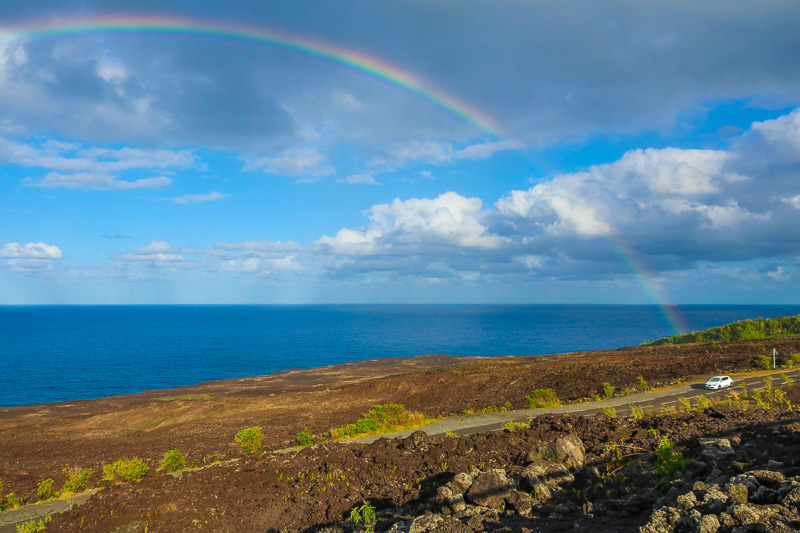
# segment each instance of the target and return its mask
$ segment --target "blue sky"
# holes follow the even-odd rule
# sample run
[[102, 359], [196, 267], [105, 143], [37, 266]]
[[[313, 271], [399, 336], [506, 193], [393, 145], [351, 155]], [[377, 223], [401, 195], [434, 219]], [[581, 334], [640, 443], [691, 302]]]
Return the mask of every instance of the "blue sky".
[[[800, 4], [794, 1], [742, 2], [602, 2], [350, 2], [44, 2], [35, 0], [0, 4], [0, 304], [81, 303], [491, 303], [796, 303], [800, 290]], [[59, 32], [57, 28], [93, 21], [147, 16], [275, 32], [328, 49], [357, 53], [419, 81], [422, 93], [329, 59], [295, 49], [198, 32], [105, 31]], [[491, 132], [425, 95], [439, 94], [497, 125]]]

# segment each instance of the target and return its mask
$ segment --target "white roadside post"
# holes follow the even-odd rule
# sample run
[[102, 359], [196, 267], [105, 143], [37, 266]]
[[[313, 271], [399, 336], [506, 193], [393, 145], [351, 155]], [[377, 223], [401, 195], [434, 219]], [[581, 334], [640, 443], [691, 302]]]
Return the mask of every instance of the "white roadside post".
[[773, 369], [776, 368], [776, 350], [774, 347], [772, 351], [773, 361]]

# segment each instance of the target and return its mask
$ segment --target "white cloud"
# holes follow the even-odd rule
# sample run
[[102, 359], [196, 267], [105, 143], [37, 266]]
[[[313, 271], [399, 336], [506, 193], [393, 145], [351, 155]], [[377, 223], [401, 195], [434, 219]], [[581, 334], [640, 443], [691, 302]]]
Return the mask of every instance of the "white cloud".
[[466, 198], [451, 191], [432, 199], [421, 199], [415, 198], [403, 201], [397, 198], [390, 204], [375, 205], [367, 213], [370, 222], [365, 229], [342, 229], [333, 237], [324, 236], [315, 242], [320, 249], [336, 254], [357, 255], [377, 253], [391, 253], [398, 249], [408, 253], [410, 249], [429, 246], [445, 246], [488, 249], [497, 247], [503, 242], [502, 238], [491, 234], [481, 222], [483, 218], [482, 203], [479, 198]]
[[413, 140], [409, 143], [391, 146], [381, 155], [373, 159], [369, 164], [373, 166], [383, 166], [391, 168], [406, 166], [411, 163], [420, 162], [436, 165], [450, 163], [461, 160], [477, 160], [488, 159], [496, 153], [501, 151], [521, 149], [523, 145], [516, 141], [511, 140], [497, 141], [473, 144], [457, 150], [451, 144], [438, 142]]
[[316, 178], [331, 174], [334, 170], [327, 160], [327, 156], [314, 148], [303, 147], [288, 149], [275, 156], [261, 158], [246, 164], [244, 169], [248, 171], [261, 170], [267, 173], [295, 177], [311, 177]]
[[175, 151], [169, 150], [149, 150], [130, 148], [113, 149], [98, 147], [81, 148], [79, 144], [48, 140], [38, 147], [33, 145], [13, 142], [6, 139], [0, 139], [0, 156], [8, 163], [12, 163], [27, 167], [50, 169], [60, 171], [72, 171], [89, 170], [107, 173], [135, 169], [189, 168], [194, 164], [196, 157], [192, 152], [184, 150]]
[[98, 147], [83, 148], [80, 144], [53, 140], [48, 140], [38, 146], [14, 142], [0, 138], [0, 157], [7, 162], [30, 168], [42, 168], [52, 170], [40, 179], [27, 179], [27, 186], [46, 188], [61, 188], [118, 191], [118, 190], [155, 189], [166, 187], [171, 184], [171, 179], [164, 176], [127, 180], [116, 175], [131, 170], [189, 168], [195, 163], [196, 157], [192, 152], [184, 150], [175, 151], [162, 149], [150, 150], [128, 148], [113, 149]]
[[61, 250], [55, 245], [51, 245], [41, 242], [22, 245], [16, 242], [11, 242], [4, 245], [0, 250], [0, 258], [33, 259], [60, 259], [63, 255]]
[[777, 281], [787, 281], [791, 280], [791, 277], [785, 273], [782, 266], [777, 266], [774, 271], [767, 271], [767, 276]]
[[62, 251], [55, 245], [52, 245], [41, 242], [35, 243], [21, 244], [17, 242], [11, 242], [4, 245], [0, 250], [0, 259], [6, 259], [5, 266], [11, 270], [24, 273], [28, 273], [47, 270], [53, 268], [53, 260], [61, 259], [63, 255]]
[[796, 196], [789, 198], [782, 199], [782, 202], [788, 204], [797, 209], [800, 209], [800, 195], [796, 195]]
[[28, 60], [28, 57], [23, 46], [18, 43], [10, 42], [0, 42], [0, 81], [3, 81], [7, 76], [10, 70], [25, 64]]
[[207, 194], [189, 195], [185, 195], [178, 197], [172, 198], [172, 202], [179, 204], [193, 204], [211, 201], [221, 200], [229, 197], [229, 195], [213, 191]]
[[122, 255], [121, 258], [128, 261], [141, 262], [151, 262], [157, 264], [162, 264], [179, 263], [185, 260], [180, 249], [172, 247], [168, 242], [154, 240], [148, 245], [134, 250], [127, 254]]
[[115, 191], [122, 190], [147, 189], [158, 189], [171, 185], [171, 179], [163, 176], [151, 178], [146, 178], [130, 181], [121, 180], [109, 175], [89, 173], [62, 174], [55, 172], [50, 172], [44, 178], [26, 185], [33, 187], [46, 188], [58, 188], [81, 189]]
[[744, 222], [755, 220], [769, 220], [770, 214], [764, 214], [761, 215], [753, 213], [741, 208], [735, 201], [731, 201], [728, 205], [697, 206], [695, 209], [699, 212], [703, 213], [708, 220], [711, 228], [732, 228], [738, 226]]
[[527, 191], [512, 191], [510, 195], [499, 200], [494, 206], [502, 216], [511, 218], [519, 217], [531, 220], [544, 231], [556, 234], [572, 232], [582, 236], [590, 236], [607, 235], [610, 231], [610, 224], [598, 218], [597, 211], [598, 207], [594, 206], [580, 194], [572, 190], [570, 176], [561, 176], [552, 181], [536, 185]]
[[237, 243], [218, 242], [214, 245], [213, 249], [226, 251], [241, 252], [254, 256], [263, 257], [275, 257], [284, 255], [288, 253], [298, 252], [303, 249], [300, 244], [293, 242], [247, 241], [249, 242]]
[[503, 140], [476, 144], [468, 146], [463, 149], [456, 152], [455, 157], [460, 160], [478, 160], [487, 159], [493, 156], [496, 152], [511, 150], [517, 150], [525, 147], [517, 141], [511, 140]]
[[381, 185], [371, 174], [353, 174], [355, 175], [350, 175], [343, 179], [337, 180], [337, 183], [358, 184], [362, 184]]
[[771, 146], [788, 159], [795, 160], [800, 159], [800, 108], [799, 108], [786, 115], [774, 119], [761, 122], [754, 122], [751, 126], [750, 136], [754, 134], [762, 137]]
[[721, 169], [729, 156], [726, 152], [709, 150], [691, 150], [671, 148], [659, 149], [649, 148], [645, 150], [639, 149], [627, 152], [620, 161], [607, 166], [593, 167], [597, 173], [607, 173], [608, 176], [621, 181], [630, 180], [644, 183], [653, 194], [693, 197], [718, 191]]
[[130, 76], [130, 71], [120, 62], [106, 59], [97, 62], [96, 67], [96, 71], [98, 76], [108, 83], [114, 84], [116, 85], [125, 82]]

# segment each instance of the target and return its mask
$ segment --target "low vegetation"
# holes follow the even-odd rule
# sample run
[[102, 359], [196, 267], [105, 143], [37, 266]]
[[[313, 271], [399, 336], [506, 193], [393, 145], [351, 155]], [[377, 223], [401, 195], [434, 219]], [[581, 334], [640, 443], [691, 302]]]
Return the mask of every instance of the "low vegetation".
[[43, 500], [47, 500], [53, 497], [53, 486], [54, 480], [51, 478], [42, 480], [37, 487], [37, 495]]
[[58, 495], [66, 495], [72, 493], [79, 493], [86, 490], [88, 481], [93, 473], [93, 469], [82, 469], [78, 467], [73, 467], [71, 468], [67, 465], [62, 471], [66, 474], [67, 478]]
[[186, 460], [180, 450], [170, 450], [166, 452], [163, 460], [161, 466], [157, 471], [164, 471], [168, 473], [172, 473], [180, 471], [186, 468]]
[[113, 482], [120, 478], [125, 482], [138, 481], [145, 477], [149, 470], [149, 466], [142, 460], [135, 457], [131, 459], [121, 459], [109, 464], [103, 465], [103, 480]]
[[562, 405], [554, 390], [550, 388], [545, 388], [543, 389], [537, 389], [528, 394], [525, 398], [529, 403], [530, 408], [549, 408], [558, 407]]
[[341, 428], [337, 428], [331, 431], [331, 435], [334, 440], [339, 440], [345, 438], [352, 438], [381, 433], [391, 433], [419, 427], [432, 423], [434, 421], [420, 413], [406, 411], [404, 404], [390, 404], [371, 405], [370, 410], [354, 423]]
[[308, 428], [304, 428], [303, 430], [299, 432], [296, 438], [296, 441], [299, 446], [308, 446], [314, 443], [314, 439], [313, 434]]
[[741, 340], [760, 339], [800, 335], [800, 315], [795, 316], [766, 319], [761, 318], [737, 322], [718, 327], [696, 332], [680, 335], [674, 335], [641, 344], [641, 346], [655, 346], [671, 344], [702, 343]]
[[261, 427], [249, 427], [251, 428], [246, 428], [239, 431], [234, 438], [235, 442], [239, 443], [244, 451], [247, 455], [255, 454], [261, 450], [262, 442], [264, 435]]
[[17, 533], [37, 533], [46, 530], [46, 523], [51, 520], [49, 516], [42, 520], [32, 520], [28, 521], [16, 526]]
[[365, 499], [361, 505], [355, 507], [351, 510], [350, 517], [354, 524], [363, 523], [366, 527], [366, 531], [370, 533], [372, 532], [372, 524], [374, 524], [376, 520], [376, 515], [374, 507], [367, 501]]
[[205, 401], [214, 399], [213, 397], [205, 394], [183, 394], [185, 395], [168, 396], [155, 398], [159, 401], [167, 402], [171, 401], [184, 400], [203, 400]]

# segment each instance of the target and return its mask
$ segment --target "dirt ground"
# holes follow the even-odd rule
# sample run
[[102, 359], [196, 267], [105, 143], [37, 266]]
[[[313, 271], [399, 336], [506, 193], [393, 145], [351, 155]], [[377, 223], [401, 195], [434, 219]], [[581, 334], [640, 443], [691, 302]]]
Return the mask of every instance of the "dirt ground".
[[[800, 337], [777, 340], [639, 348], [533, 357], [455, 358], [441, 354], [402, 359], [382, 359], [309, 370], [294, 370], [266, 376], [204, 383], [188, 387], [100, 399], [0, 409], [0, 476], [6, 493], [13, 491], [28, 502], [35, 502], [37, 482], [53, 477], [57, 489], [63, 484], [65, 465], [95, 470], [89, 485], [99, 483], [103, 465], [121, 458], [139, 457], [151, 465], [151, 473], [141, 482], [107, 487], [81, 507], [56, 518], [48, 530], [76, 531], [82, 529], [109, 531], [137, 521], [149, 526], [149, 531], [185, 531], [190, 528], [214, 531], [299, 531], [340, 520], [355, 504], [369, 498], [377, 507], [395, 507], [425, 500], [438, 483], [452, 473], [490, 465], [513, 465], [545, 431], [562, 431], [550, 421], [523, 432], [431, 440], [425, 453], [405, 453], [397, 441], [380, 440], [370, 446], [331, 444], [287, 456], [270, 454], [246, 458], [232, 437], [243, 427], [262, 426], [267, 448], [279, 448], [293, 442], [298, 432], [307, 426], [316, 436], [357, 420], [374, 404], [399, 403], [432, 417], [509, 403], [515, 408], [528, 407], [524, 396], [535, 388], [554, 388], [563, 401], [575, 401], [598, 394], [606, 381], [619, 389], [638, 387], [637, 376], [643, 376], [651, 386], [696, 376], [757, 368], [757, 356], [769, 354], [774, 346], [782, 358], [800, 351]], [[620, 422], [606, 418], [566, 418], [593, 451], [618, 430]], [[677, 428], [675, 438], [684, 443], [699, 431], [719, 432], [769, 421], [744, 417], [720, 420], [710, 417]], [[180, 449], [191, 465], [209, 467], [183, 473], [179, 478], [155, 472], [167, 450]], [[644, 517], [636, 515], [629, 520], [632, 525]]]

